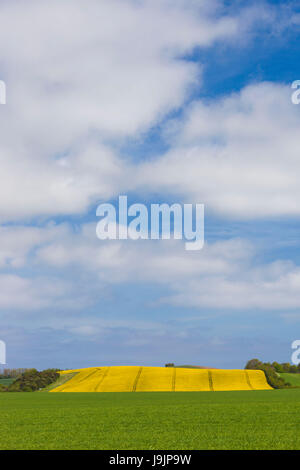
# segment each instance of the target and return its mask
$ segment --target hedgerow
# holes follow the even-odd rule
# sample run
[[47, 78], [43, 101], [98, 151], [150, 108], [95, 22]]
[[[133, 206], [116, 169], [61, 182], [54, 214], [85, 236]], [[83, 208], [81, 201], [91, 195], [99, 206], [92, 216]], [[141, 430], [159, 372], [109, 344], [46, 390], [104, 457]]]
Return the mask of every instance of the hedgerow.
[[59, 378], [59, 374], [57, 369], [48, 369], [40, 372], [35, 369], [28, 369], [17, 378], [12, 384], [7, 387], [3, 386], [4, 385], [0, 386], [0, 392], [31, 392], [39, 390], [44, 388], [54, 382]]
[[288, 388], [292, 385], [288, 383], [287, 383], [280, 377], [276, 371], [276, 370], [272, 364], [268, 363], [264, 363], [260, 361], [257, 359], [252, 359], [246, 364], [245, 369], [256, 370], [261, 370], [265, 373], [268, 384], [275, 389]]

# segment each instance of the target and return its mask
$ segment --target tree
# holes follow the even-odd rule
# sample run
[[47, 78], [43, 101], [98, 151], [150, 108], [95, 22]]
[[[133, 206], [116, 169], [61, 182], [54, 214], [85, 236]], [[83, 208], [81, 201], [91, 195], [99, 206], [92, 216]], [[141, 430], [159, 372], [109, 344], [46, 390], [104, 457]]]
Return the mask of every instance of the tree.
[[252, 359], [248, 361], [245, 367], [245, 369], [260, 370], [263, 365], [263, 363], [257, 359]]

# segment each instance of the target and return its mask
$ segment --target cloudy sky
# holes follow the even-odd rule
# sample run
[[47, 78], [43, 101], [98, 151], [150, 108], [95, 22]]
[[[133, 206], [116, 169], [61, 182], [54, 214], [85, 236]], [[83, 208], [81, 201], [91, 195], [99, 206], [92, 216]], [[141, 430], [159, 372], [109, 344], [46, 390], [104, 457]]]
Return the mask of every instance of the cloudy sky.
[[[292, 341], [300, 338], [300, 106], [291, 103], [291, 83], [300, 78], [300, 1], [266, 0], [100, 0], [0, 0], [0, 77], [7, 85], [7, 105], [0, 105], [0, 337], [7, 343], [7, 362], [9, 367], [68, 368], [101, 365], [163, 365], [167, 362], [241, 368], [249, 358], [290, 361]], [[185, 251], [181, 240], [147, 241], [100, 241], [96, 236], [96, 207], [103, 202], [116, 203], [120, 194], [127, 194], [130, 202], [204, 203], [206, 212], [205, 246], [201, 252]]]

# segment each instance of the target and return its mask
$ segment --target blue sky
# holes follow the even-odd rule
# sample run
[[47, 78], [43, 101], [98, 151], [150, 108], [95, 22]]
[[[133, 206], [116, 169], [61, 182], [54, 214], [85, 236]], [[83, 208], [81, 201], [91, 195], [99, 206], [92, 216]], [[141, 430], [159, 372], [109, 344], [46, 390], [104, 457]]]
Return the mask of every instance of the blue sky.
[[[0, 339], [6, 341], [8, 367], [69, 368], [102, 365], [163, 365], [168, 362], [216, 367], [243, 367], [247, 359], [290, 361], [292, 342], [300, 335], [300, 255], [299, 245], [300, 187], [298, 183], [300, 106], [291, 103], [291, 83], [300, 78], [300, 2], [273, 1], [229, 2], [218, 0], [109, 0], [101, 2], [90, 0], [89, 10], [82, 10], [83, 0], [49, 2], [30, 0], [24, 5], [12, 0], [0, 2], [0, 15], [5, 26], [0, 33], [0, 76], [7, 84], [7, 105], [1, 106], [0, 177]], [[199, 252], [186, 252], [181, 241], [101, 241], [96, 238], [96, 207], [101, 202], [116, 202], [120, 194], [127, 194], [130, 201], [148, 205], [156, 202], [205, 203], [205, 248]]]

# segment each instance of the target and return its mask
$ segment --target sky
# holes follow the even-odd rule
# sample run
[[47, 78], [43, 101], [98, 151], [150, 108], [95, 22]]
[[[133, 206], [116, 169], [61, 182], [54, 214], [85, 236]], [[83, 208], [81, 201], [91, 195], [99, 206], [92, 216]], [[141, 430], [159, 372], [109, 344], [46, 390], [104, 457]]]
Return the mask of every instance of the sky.
[[[242, 368], [253, 356], [265, 361], [290, 362], [292, 342], [300, 337], [300, 163], [299, 142], [300, 106], [291, 102], [293, 80], [300, 80], [300, 1], [151, 0], [0, 0], [0, 77], [7, 85], [7, 101], [0, 109], [0, 339], [7, 343], [7, 367], [72, 368], [107, 365], [134, 365], [195, 364], [209, 367]], [[126, 195], [131, 203], [188, 203], [205, 205], [205, 245], [201, 251], [186, 251], [182, 240], [99, 240], [96, 236], [96, 209], [100, 203], [116, 203], [120, 195]]]

